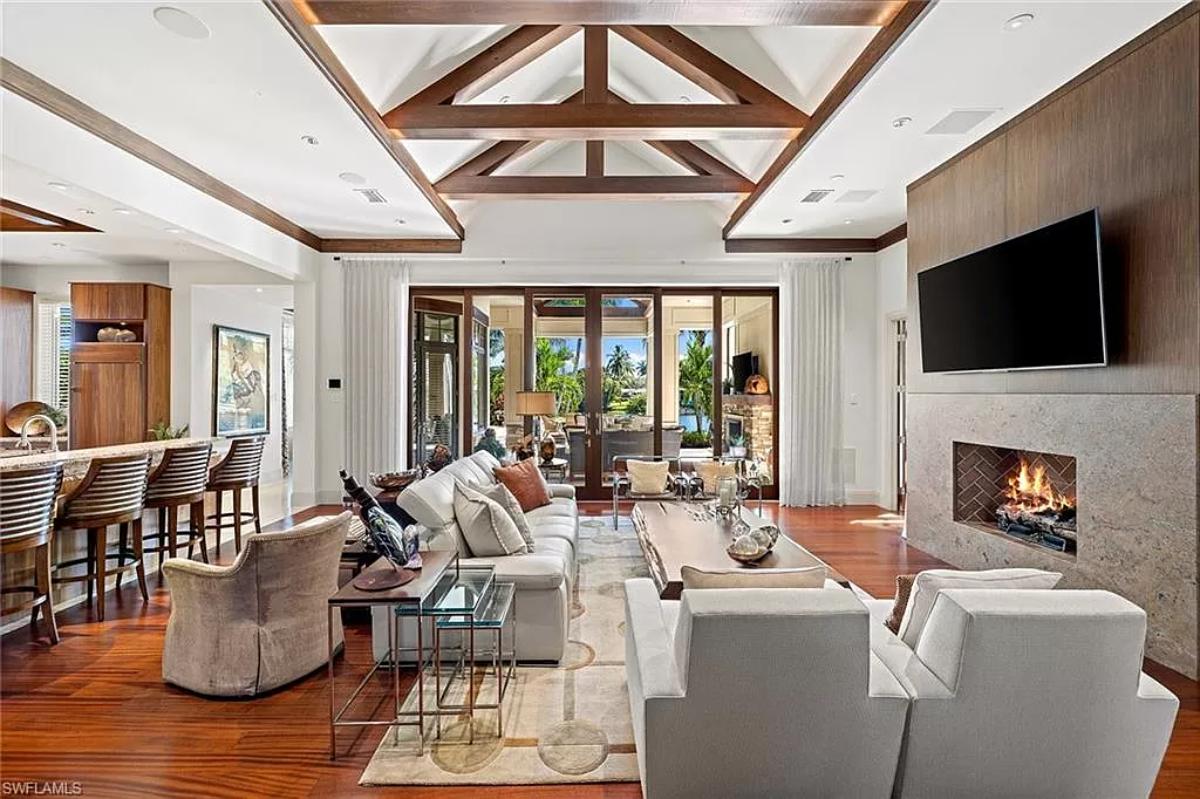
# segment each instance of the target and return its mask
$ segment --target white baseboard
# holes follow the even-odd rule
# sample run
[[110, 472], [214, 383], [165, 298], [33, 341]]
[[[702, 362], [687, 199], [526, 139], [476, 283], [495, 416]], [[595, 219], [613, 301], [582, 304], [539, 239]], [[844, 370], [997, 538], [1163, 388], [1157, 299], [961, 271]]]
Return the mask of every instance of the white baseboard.
[[877, 491], [865, 489], [848, 489], [846, 492], [846, 504], [853, 505], [879, 505], [879, 494]]

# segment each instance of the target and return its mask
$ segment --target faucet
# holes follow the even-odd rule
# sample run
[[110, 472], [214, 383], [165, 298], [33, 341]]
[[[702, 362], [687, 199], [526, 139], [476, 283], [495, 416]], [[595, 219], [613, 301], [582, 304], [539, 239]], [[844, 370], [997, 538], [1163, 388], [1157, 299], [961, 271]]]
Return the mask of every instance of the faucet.
[[39, 420], [43, 421], [49, 426], [50, 446], [50, 451], [54, 452], [58, 452], [58, 429], [56, 424], [53, 419], [43, 414], [36, 414], [27, 418], [22, 425], [20, 433], [20, 439], [16, 447], [20, 449], [25, 449], [32, 452], [33, 447], [32, 443], [29, 439], [28, 430], [32, 422]]

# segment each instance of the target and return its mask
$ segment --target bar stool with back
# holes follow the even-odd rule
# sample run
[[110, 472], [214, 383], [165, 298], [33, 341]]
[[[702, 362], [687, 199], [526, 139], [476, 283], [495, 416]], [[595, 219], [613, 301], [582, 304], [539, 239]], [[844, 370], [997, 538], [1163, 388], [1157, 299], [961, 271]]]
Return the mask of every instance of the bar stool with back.
[[157, 543], [144, 548], [145, 552], [159, 554], [158, 571], [162, 575], [164, 555], [176, 558], [179, 543], [179, 508], [186, 505], [189, 509], [189, 528], [184, 531], [187, 535], [188, 558], [192, 558], [193, 546], [198, 543], [203, 561], [209, 562], [205, 536], [204, 496], [208, 478], [208, 469], [212, 446], [210, 442], [166, 450], [160, 463], [149, 476], [145, 505], [146, 509], [158, 509], [158, 531], [148, 538], [157, 539]]
[[[258, 436], [232, 438], [231, 446], [226, 456], [211, 469], [205, 491], [216, 492], [216, 513], [207, 517], [206, 529], [210, 526], [217, 530], [216, 555], [220, 556], [221, 532], [231, 526], [234, 531], [236, 553], [241, 551], [241, 526], [244, 520], [252, 522], [256, 533], [261, 533], [259, 493], [259, 477], [265, 437]], [[241, 504], [243, 489], [251, 489], [252, 512], [243, 512]], [[224, 491], [232, 491], [233, 512], [223, 512], [222, 500]]]
[[[131, 569], [135, 569], [143, 600], [148, 601], [143, 556], [142, 514], [150, 462], [149, 454], [94, 459], [81, 483], [64, 498], [56, 523], [57, 530], [86, 529], [88, 534], [88, 556], [59, 562], [55, 568], [55, 580], [60, 583], [73, 582], [87, 582], [89, 602], [94, 591], [98, 593], [97, 620], [104, 621], [106, 579], [110, 571], [107, 567], [108, 560], [117, 559], [118, 565], [111, 573], [120, 574]], [[107, 527], [119, 524], [120, 542], [116, 552], [107, 552]], [[87, 564], [87, 574], [65, 577], [57, 576], [63, 569], [80, 564]], [[132, 550], [128, 545], [132, 537]]]
[[59, 637], [52, 604], [51, 549], [54, 527], [54, 511], [62, 480], [62, 464], [54, 464], [25, 470], [0, 472], [0, 557], [34, 549], [34, 586], [2, 586], [0, 593], [32, 593], [33, 597], [15, 609], [31, 609], [30, 629], [35, 630], [39, 608], [43, 605], [51, 642], [57, 645]]

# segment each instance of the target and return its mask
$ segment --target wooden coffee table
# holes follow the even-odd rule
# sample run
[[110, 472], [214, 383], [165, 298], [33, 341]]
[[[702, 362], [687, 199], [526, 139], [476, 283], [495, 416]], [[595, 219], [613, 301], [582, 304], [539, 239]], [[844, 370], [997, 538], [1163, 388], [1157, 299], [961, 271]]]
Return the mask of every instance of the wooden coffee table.
[[[681, 568], [685, 565], [704, 570], [776, 568], [798, 568], [825, 566], [828, 578], [848, 588], [849, 581], [810, 552], [781, 534], [772, 552], [755, 564], [743, 564], [732, 559], [725, 551], [730, 542], [730, 535], [717, 521], [696, 519], [693, 515], [702, 513], [705, 507], [698, 503], [653, 501], [635, 503], [632, 515], [633, 524], [652, 577], [663, 599], [679, 599], [682, 589]], [[753, 528], [770, 522], [743, 508], [743, 519]]]

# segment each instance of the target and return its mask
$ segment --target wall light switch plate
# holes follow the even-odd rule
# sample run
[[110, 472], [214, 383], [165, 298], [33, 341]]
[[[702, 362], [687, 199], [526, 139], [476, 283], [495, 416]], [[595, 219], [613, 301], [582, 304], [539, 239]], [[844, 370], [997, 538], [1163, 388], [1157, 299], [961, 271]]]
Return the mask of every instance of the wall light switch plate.
[[340, 390], [342, 387], [342, 382], [340, 378], [329, 378], [328, 381], [328, 388], [331, 390]]

